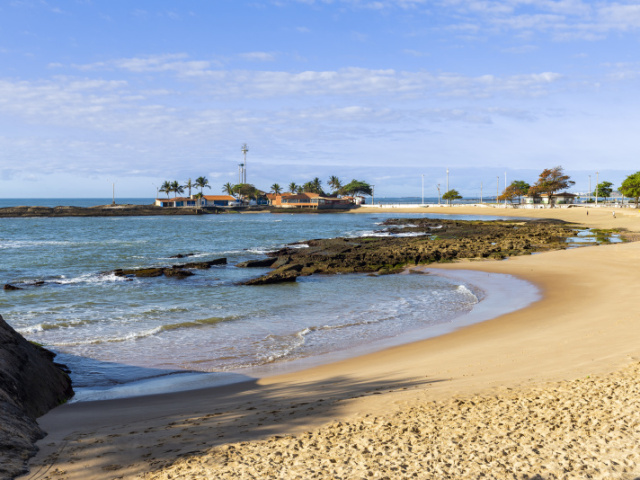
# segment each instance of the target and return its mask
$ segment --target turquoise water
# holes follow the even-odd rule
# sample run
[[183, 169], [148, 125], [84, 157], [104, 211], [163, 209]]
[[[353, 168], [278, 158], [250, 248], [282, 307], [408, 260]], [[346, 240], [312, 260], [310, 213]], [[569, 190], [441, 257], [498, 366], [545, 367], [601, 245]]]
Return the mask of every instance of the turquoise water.
[[[313, 276], [300, 278], [297, 283], [256, 287], [240, 286], [236, 283], [262, 274], [267, 270], [236, 268], [238, 262], [262, 257], [264, 253], [290, 243], [337, 236], [364, 236], [374, 234], [384, 219], [395, 217], [437, 217], [433, 214], [269, 214], [88, 218], [0, 218], [0, 282], [21, 286], [22, 290], [0, 292], [0, 313], [17, 331], [59, 353], [59, 361], [69, 364], [76, 387], [109, 386], [178, 371], [219, 372], [242, 372], [251, 368], [297, 360], [358, 347], [452, 321], [478, 304], [480, 292], [462, 282], [432, 275], [397, 275], [374, 277], [363, 275]], [[179, 253], [193, 253], [196, 261], [226, 257], [229, 264], [196, 271], [194, 276], [181, 280], [163, 277], [128, 280], [105, 273], [114, 269], [167, 265], [188, 261], [168, 258]], [[43, 286], [28, 286], [34, 281], [45, 281]]]

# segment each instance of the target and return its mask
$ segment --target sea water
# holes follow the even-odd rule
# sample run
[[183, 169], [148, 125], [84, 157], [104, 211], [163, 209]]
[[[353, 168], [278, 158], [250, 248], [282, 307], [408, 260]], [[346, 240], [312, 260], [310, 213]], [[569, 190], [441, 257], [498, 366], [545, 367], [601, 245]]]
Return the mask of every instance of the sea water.
[[[19, 333], [59, 354], [58, 360], [69, 365], [76, 389], [101, 389], [180, 372], [214, 372], [221, 376], [249, 372], [311, 358], [325, 357], [411, 336], [413, 331], [438, 330], [471, 310], [482, 298], [482, 289], [460, 278], [435, 275], [400, 275], [370, 276], [365, 274], [301, 276], [296, 283], [243, 287], [239, 283], [269, 270], [236, 268], [238, 262], [265, 257], [266, 253], [295, 242], [298, 248], [305, 248], [304, 240], [344, 236], [388, 235], [381, 224], [386, 218], [438, 217], [434, 214], [278, 214], [260, 213], [187, 216], [66, 218], [0, 218], [0, 282], [21, 286], [21, 290], [0, 292], [0, 313]], [[228, 264], [195, 271], [193, 276], [181, 280], [167, 277], [126, 279], [109, 273], [115, 269], [170, 265], [188, 261], [209, 260], [226, 256]], [[186, 253], [194, 255], [183, 260], [169, 257]], [[28, 286], [35, 281], [45, 281], [42, 286]], [[455, 215], [446, 218], [472, 218]]]

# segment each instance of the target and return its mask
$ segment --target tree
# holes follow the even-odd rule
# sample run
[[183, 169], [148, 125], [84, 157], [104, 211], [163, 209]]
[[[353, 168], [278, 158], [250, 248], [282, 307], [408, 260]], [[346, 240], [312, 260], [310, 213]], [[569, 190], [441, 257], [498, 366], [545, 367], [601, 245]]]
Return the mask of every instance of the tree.
[[264, 193], [257, 189], [254, 185], [248, 184], [239, 184], [232, 187], [235, 194], [242, 198], [256, 199]]
[[159, 190], [159, 192], [163, 192], [167, 194], [167, 197], [169, 200], [170, 194], [173, 190], [172, 189], [171, 183], [168, 181], [164, 181]]
[[171, 189], [176, 195], [177, 196], [180, 194], [184, 193], [184, 189], [180, 184], [178, 181], [173, 181], [171, 184]]
[[455, 200], [461, 199], [463, 198], [456, 189], [451, 189], [443, 194], [442, 198], [448, 202], [450, 205], [450, 201]]
[[527, 194], [531, 186], [526, 182], [521, 180], [517, 180], [512, 182], [503, 192], [498, 198], [498, 201], [508, 200], [512, 202], [517, 196], [519, 199], [520, 204], [521, 202], [521, 196]]
[[291, 182], [288, 187], [289, 191], [294, 194], [298, 191], [298, 186], [295, 182]]
[[591, 194], [595, 197], [602, 197], [606, 199], [607, 197], [611, 196], [613, 189], [611, 188], [613, 184], [612, 183], [607, 181], [603, 181], [596, 186], [596, 190]]
[[276, 195], [279, 195], [281, 192], [281, 188], [278, 183], [274, 183], [271, 187], [271, 191]]
[[225, 193], [228, 195], [233, 196], [234, 194], [234, 186], [230, 184], [232, 183], [227, 182], [227, 183], [223, 185], [222, 189], [223, 193]]
[[350, 182], [344, 186], [340, 189], [339, 194], [346, 194], [354, 196], [359, 195], [366, 195], [373, 196], [373, 191], [371, 185], [363, 181], [359, 181], [354, 179]]
[[196, 184], [193, 184], [191, 179], [190, 177], [184, 186], [184, 188], [188, 189], [188, 196], [191, 197], [191, 192], [193, 187], [194, 189], [195, 185]]
[[195, 186], [199, 188], [200, 188], [200, 193], [203, 193], [203, 189], [206, 188], [211, 188], [210, 184], [209, 186], [209, 182], [205, 177], [201, 176], [195, 179]]
[[328, 185], [332, 188], [333, 192], [334, 193], [338, 192], [342, 187], [343, 186], [340, 180], [337, 176], [331, 176], [328, 182]]
[[640, 197], [640, 171], [639, 171], [631, 175], [630, 175], [623, 181], [619, 190], [624, 196], [635, 199], [635, 205], [637, 209]]
[[324, 191], [323, 191], [321, 186], [322, 182], [318, 177], [315, 177], [312, 181], [306, 182], [302, 187], [304, 192], [315, 193], [316, 193], [320, 195], [324, 195]]
[[569, 176], [564, 174], [563, 168], [561, 166], [557, 166], [551, 169], [546, 169], [541, 173], [537, 182], [529, 188], [528, 194], [534, 196], [544, 193], [548, 195], [550, 205], [552, 203], [553, 194], [558, 191], [563, 190], [575, 184], [575, 182], [570, 180]]

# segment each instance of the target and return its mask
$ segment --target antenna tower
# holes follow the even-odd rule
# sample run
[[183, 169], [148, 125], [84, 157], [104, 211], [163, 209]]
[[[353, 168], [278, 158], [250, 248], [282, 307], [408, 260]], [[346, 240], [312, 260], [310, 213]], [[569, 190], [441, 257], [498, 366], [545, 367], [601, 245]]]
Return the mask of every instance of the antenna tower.
[[242, 182], [240, 183], [246, 184], [246, 155], [249, 150], [247, 145], [248, 144], [244, 143], [241, 148], [244, 158], [244, 163], [241, 165], [243, 166], [242, 173]]

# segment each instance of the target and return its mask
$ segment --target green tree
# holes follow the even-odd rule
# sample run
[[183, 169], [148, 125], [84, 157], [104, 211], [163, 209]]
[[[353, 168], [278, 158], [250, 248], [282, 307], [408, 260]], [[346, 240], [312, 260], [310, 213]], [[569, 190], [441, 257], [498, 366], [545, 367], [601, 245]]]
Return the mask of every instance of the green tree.
[[241, 198], [256, 199], [264, 194], [253, 185], [249, 184], [238, 184], [233, 187], [233, 192]]
[[516, 180], [511, 183], [503, 192], [498, 198], [498, 201], [502, 201], [507, 200], [513, 202], [516, 197], [518, 197], [521, 203], [521, 196], [526, 195], [530, 188], [530, 186], [527, 182], [520, 180]]
[[281, 192], [281, 188], [278, 183], [274, 183], [271, 187], [271, 190], [274, 194], [279, 195]]
[[335, 193], [339, 191], [342, 187], [343, 186], [340, 180], [337, 176], [331, 176], [328, 182], [328, 185], [332, 188], [332, 192]]
[[211, 187], [207, 178], [206, 180], [206, 177], [201, 176], [195, 179], [195, 186], [199, 188], [200, 188], [200, 193], [203, 193], [203, 189], [206, 188], [211, 188]]
[[610, 196], [613, 190], [612, 188], [613, 184], [607, 181], [603, 181], [596, 186], [596, 191], [595, 189], [591, 196], [602, 198], [606, 198]]
[[447, 201], [449, 205], [452, 200], [457, 200], [463, 198], [456, 189], [451, 189], [443, 194], [442, 198]]
[[233, 196], [234, 194], [234, 186], [230, 184], [232, 183], [227, 182], [227, 183], [223, 185], [222, 189], [223, 193], [225, 193], [228, 195]]
[[298, 186], [295, 182], [291, 182], [288, 187], [289, 191], [290, 192], [294, 194], [298, 191]]
[[180, 194], [184, 193], [184, 188], [180, 184], [178, 181], [175, 181], [171, 182], [171, 189], [176, 195], [177, 196]]
[[172, 189], [171, 182], [167, 181], [164, 181], [161, 186], [159, 190], [159, 192], [163, 192], [167, 194], [167, 197], [169, 200], [170, 194], [173, 190]]
[[534, 196], [544, 193], [548, 194], [549, 204], [552, 204], [553, 194], [558, 191], [563, 190], [575, 184], [575, 182], [570, 180], [569, 176], [564, 174], [563, 168], [561, 166], [557, 166], [551, 169], [546, 169], [541, 173], [537, 182], [529, 188], [528, 194]]
[[373, 192], [371, 185], [366, 182], [353, 179], [352, 181], [342, 187], [339, 192], [341, 194], [345, 194], [354, 196], [357, 195], [367, 195], [372, 196]]
[[635, 205], [637, 209], [640, 197], [640, 171], [635, 173], [630, 175], [623, 181], [619, 190], [624, 196], [635, 199]]
[[191, 197], [192, 188], [196, 187], [195, 186], [195, 184], [193, 184], [191, 179], [190, 177], [184, 186], [184, 188], [188, 189], [188, 196]]

